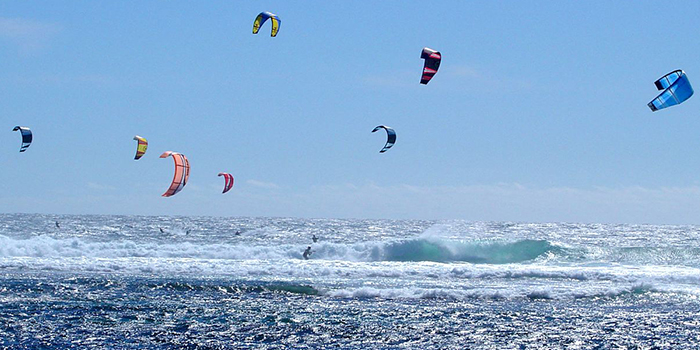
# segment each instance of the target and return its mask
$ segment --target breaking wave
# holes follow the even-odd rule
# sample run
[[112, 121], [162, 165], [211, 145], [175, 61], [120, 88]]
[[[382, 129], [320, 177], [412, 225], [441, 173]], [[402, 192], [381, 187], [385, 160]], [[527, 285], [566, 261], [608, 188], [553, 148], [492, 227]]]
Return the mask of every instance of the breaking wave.
[[[92, 241], [81, 238], [67, 238], [63, 239], [44, 236], [21, 239], [12, 238], [0, 235], [0, 257], [29, 257], [52, 258], [70, 257], [113, 258], [174, 258], [255, 260], [300, 259], [304, 246], [297, 245], [284, 245], [272, 246], [221, 244], [186, 242], [145, 242], [139, 243], [127, 240], [109, 241]], [[522, 240], [514, 242], [464, 242], [418, 238], [403, 241], [373, 242], [346, 244], [325, 243], [314, 245], [313, 259], [358, 261], [435, 262], [465, 262], [477, 264], [502, 264], [527, 262], [545, 256], [559, 253], [563, 249], [545, 240]]]
[[475, 263], [500, 264], [530, 261], [549, 253], [554, 253], [560, 249], [545, 240], [523, 240], [510, 243], [471, 243], [440, 241], [434, 241], [423, 239], [416, 239], [402, 242], [389, 243], [381, 253], [381, 260], [392, 261], [427, 261], [442, 262], [457, 261]]

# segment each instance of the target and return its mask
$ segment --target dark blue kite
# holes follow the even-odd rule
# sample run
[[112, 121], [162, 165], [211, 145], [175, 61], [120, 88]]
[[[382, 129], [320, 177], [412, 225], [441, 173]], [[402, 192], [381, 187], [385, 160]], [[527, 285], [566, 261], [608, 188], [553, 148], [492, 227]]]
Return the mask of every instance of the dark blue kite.
[[394, 130], [390, 127], [382, 125], [379, 125], [372, 130], [373, 133], [381, 129], [382, 129], [386, 130], [387, 136], [387, 141], [385, 145], [381, 151], [380, 149], [380, 154], [385, 152], [393, 146], [396, 140], [396, 134]]
[[15, 126], [12, 131], [20, 131], [22, 138], [22, 144], [20, 150], [20, 152], [25, 152], [27, 148], [28, 148], [32, 141], [32, 134], [31, 130], [27, 127]]

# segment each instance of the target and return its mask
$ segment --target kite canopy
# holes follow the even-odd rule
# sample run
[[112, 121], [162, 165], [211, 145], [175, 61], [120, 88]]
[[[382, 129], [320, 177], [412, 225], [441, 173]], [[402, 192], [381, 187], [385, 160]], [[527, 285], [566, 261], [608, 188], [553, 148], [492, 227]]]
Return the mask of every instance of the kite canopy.
[[31, 143], [33, 138], [31, 130], [28, 127], [16, 126], [13, 129], [13, 131], [20, 131], [22, 138], [22, 142], [19, 153], [20, 152], [25, 152], [28, 147], [29, 147]]
[[253, 25], [253, 34], [257, 34], [264, 23], [270, 18], [272, 25], [271, 33], [271, 37], [276, 37], [278, 32], [281, 21], [278, 16], [269, 12], [261, 12], [256, 18]]
[[222, 172], [217, 175], [219, 176], [224, 176], [225, 181], [225, 185], [222, 194], [223, 194], [227, 192], [233, 187], [234, 183], [234, 178], [231, 174]]
[[424, 64], [423, 73], [420, 84], [427, 84], [437, 72], [439, 68], [441, 61], [441, 53], [426, 47], [422, 49], [421, 58], [425, 60]]
[[146, 139], [137, 135], [135, 135], [133, 139], [137, 141], [137, 149], [136, 154], [134, 160], [137, 160], [141, 158], [145, 153], [147, 149], [148, 145], [148, 143]]
[[692, 96], [694, 92], [690, 83], [684, 71], [680, 70], [676, 70], [665, 75], [656, 81], [655, 84], [658, 90], [663, 90], [663, 92], [650, 102], [647, 104], [652, 111], [655, 111], [679, 104], [681, 104]]
[[380, 153], [384, 153], [385, 152], [393, 146], [396, 140], [396, 134], [394, 130], [390, 127], [382, 125], [379, 125], [372, 130], [373, 133], [381, 129], [382, 129], [386, 130], [387, 134], [387, 141], [384, 147], [380, 152]]
[[166, 192], [161, 196], [168, 197], [173, 196], [183, 189], [187, 182], [189, 177], [190, 166], [187, 158], [182, 154], [175, 152], [169, 151], [165, 151], [159, 158], [167, 158], [168, 156], [172, 156], [175, 164], [175, 170], [174, 177], [170, 186]]

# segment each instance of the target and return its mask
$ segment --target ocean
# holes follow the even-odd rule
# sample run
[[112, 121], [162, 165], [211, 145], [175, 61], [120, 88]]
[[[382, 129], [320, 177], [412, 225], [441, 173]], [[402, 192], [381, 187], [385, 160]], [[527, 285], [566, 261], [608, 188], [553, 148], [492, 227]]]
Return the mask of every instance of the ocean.
[[[105, 348], [114, 349], [306, 349], [331, 348], [354, 349], [692, 349], [700, 345], [700, 227], [648, 225], [333, 219], [0, 214], [0, 348], [27, 349]], [[308, 245], [313, 251], [308, 261], [301, 256]]]

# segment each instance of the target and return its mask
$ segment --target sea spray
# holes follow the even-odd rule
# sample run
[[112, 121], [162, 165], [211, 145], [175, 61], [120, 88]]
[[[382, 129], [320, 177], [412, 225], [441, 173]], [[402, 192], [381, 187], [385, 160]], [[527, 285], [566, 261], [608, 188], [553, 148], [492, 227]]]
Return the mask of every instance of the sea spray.
[[[39, 236], [27, 238], [12, 238], [0, 235], [0, 257], [85, 257], [108, 258], [145, 257], [178, 258], [224, 259], [242, 260], [249, 259], [278, 259], [299, 258], [304, 245], [294, 245], [286, 244], [274, 246], [217, 243], [199, 244], [192, 242], [137, 242], [130, 240], [97, 240], [86, 238], [55, 238], [47, 236]], [[415, 239], [381, 242], [368, 242], [348, 244], [324, 243], [314, 245], [314, 258], [330, 260], [365, 261], [405, 261], [462, 262], [492, 264], [527, 262], [547, 254], [559, 252], [559, 248], [546, 241], [540, 240], [525, 240], [513, 242], [469, 242], [419, 238]]]

